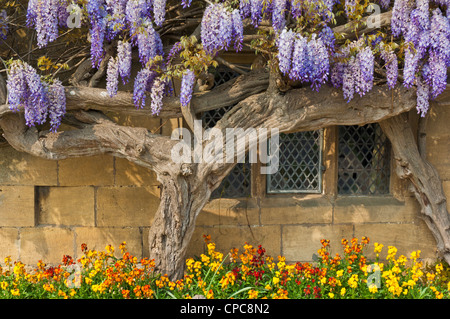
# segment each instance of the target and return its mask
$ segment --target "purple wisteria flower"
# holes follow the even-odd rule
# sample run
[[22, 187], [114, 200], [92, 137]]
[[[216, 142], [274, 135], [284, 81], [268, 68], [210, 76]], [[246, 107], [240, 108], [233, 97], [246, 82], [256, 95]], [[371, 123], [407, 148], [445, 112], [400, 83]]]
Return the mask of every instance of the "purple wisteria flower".
[[151, 59], [155, 58], [157, 55], [162, 54], [162, 43], [158, 33], [154, 29], [151, 22], [147, 20], [144, 24], [140, 31], [137, 35], [137, 43], [140, 61], [144, 65]]
[[344, 98], [348, 101], [352, 100], [355, 92], [355, 88], [356, 80], [360, 73], [359, 66], [359, 64], [357, 60], [354, 56], [352, 56], [345, 67], [342, 79], [342, 86]]
[[0, 38], [2, 39], [6, 39], [8, 31], [7, 14], [6, 10], [1, 10], [0, 13]]
[[191, 100], [194, 87], [195, 83], [195, 73], [191, 70], [188, 69], [183, 75], [181, 85], [180, 99], [181, 105], [186, 108], [189, 104]]
[[395, 0], [392, 12], [391, 25], [392, 34], [396, 37], [402, 35], [400, 34], [405, 34], [408, 28], [410, 18], [410, 14], [414, 7], [415, 1], [407, 0]]
[[280, 34], [278, 40], [277, 39], [278, 53], [279, 69], [283, 74], [287, 74], [290, 71], [292, 58], [293, 50], [295, 39], [295, 34], [292, 30], [288, 30], [285, 28]]
[[417, 110], [421, 117], [425, 116], [429, 108], [430, 90], [429, 86], [423, 80], [419, 78], [417, 81]]
[[366, 47], [358, 53], [357, 58], [359, 64], [359, 68], [360, 72], [359, 77], [357, 80], [358, 86], [357, 84], [356, 91], [362, 96], [369, 92], [373, 88], [373, 84], [374, 60], [374, 56], [372, 51], [370, 47]]
[[286, 19], [285, 14], [286, 16], [286, 0], [273, 0], [272, 17], [272, 25], [275, 31], [279, 32], [281, 30], [285, 27]]
[[124, 84], [127, 82], [131, 74], [132, 58], [132, 46], [130, 42], [126, 41], [119, 41], [118, 44], [117, 48], [118, 70], [120, 77], [121, 77]]
[[381, 6], [383, 9], [387, 9], [388, 8], [390, 4], [390, 0], [379, 0], [379, 2]]
[[133, 101], [136, 108], [143, 108], [145, 105], [146, 93], [151, 87], [153, 81], [155, 77], [155, 72], [150, 70], [147, 68], [142, 68], [137, 74], [134, 82]]
[[58, 0], [44, 0], [38, 2], [36, 6], [35, 21], [35, 27], [37, 35], [37, 44], [39, 48], [45, 47], [48, 43], [53, 41], [57, 38], [58, 34]]
[[27, 90], [24, 71], [22, 63], [18, 60], [14, 60], [11, 64], [8, 70], [7, 85], [8, 97], [8, 101], [9, 107], [13, 112], [18, 111], [20, 106], [25, 106], [27, 101]]
[[232, 39], [234, 39], [234, 47], [237, 52], [242, 50], [244, 35], [244, 31], [242, 18], [239, 9], [234, 9], [231, 15], [232, 25]]
[[25, 108], [25, 114], [26, 124], [29, 126], [39, 125], [44, 123], [47, 117], [48, 109], [48, 98], [47, 96], [39, 74], [37, 74], [36, 70], [27, 63], [23, 63], [24, 73], [24, 77], [26, 82], [27, 88], [27, 95], [28, 99], [27, 104]]
[[155, 24], [160, 28], [165, 20], [165, 14], [166, 0], [153, 0], [153, 11]]
[[66, 99], [65, 90], [61, 82], [56, 79], [48, 87], [49, 104], [48, 111], [48, 115], [50, 122], [50, 132], [56, 132], [61, 123], [62, 118], [66, 112]]
[[111, 57], [108, 63], [107, 71], [106, 86], [107, 91], [110, 97], [112, 97], [116, 95], [118, 90], [118, 85], [119, 67], [118, 58]]
[[186, 8], [191, 6], [192, 0], [182, 0], [181, 3], [183, 8]]
[[387, 83], [389, 88], [392, 89], [394, 88], [397, 82], [398, 76], [398, 61], [397, 56], [393, 50], [384, 46], [383, 45], [382, 51], [381, 49], [380, 55], [383, 60], [385, 64]]
[[226, 9], [222, 3], [216, 3], [208, 6], [205, 10], [201, 24], [201, 39], [203, 47], [208, 54], [214, 54], [218, 51], [227, 48], [232, 41], [233, 27], [232, 15]]
[[151, 90], [151, 106], [152, 114], [155, 115], [159, 115], [163, 105], [163, 98], [165, 93], [166, 81], [164, 81], [161, 77], [157, 77], [153, 82], [153, 84]]

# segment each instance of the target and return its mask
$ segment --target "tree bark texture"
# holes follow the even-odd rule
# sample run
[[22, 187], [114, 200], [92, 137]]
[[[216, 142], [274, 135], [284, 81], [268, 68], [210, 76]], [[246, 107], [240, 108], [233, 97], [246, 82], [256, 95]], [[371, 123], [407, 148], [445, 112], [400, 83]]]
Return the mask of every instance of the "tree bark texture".
[[409, 122], [406, 114], [403, 114], [381, 121], [380, 125], [391, 142], [397, 166], [396, 173], [400, 178], [410, 180], [412, 189], [421, 207], [421, 216], [425, 221], [436, 241], [438, 253], [450, 264], [450, 218], [447, 210], [446, 199], [438, 172], [420, 153]]

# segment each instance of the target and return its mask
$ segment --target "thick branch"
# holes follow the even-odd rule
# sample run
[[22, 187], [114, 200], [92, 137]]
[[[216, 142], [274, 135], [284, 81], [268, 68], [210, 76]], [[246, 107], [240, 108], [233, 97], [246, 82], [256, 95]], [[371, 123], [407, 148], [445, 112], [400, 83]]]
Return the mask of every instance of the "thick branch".
[[[210, 91], [195, 94], [191, 101], [191, 107], [194, 113], [198, 113], [214, 109], [233, 105], [250, 96], [261, 92], [267, 89], [269, 76], [267, 72], [261, 71], [255, 71], [232, 80], [217, 87]], [[67, 111], [80, 110], [98, 110], [108, 112], [117, 112], [140, 116], [153, 116], [150, 106], [150, 95], [146, 100], [146, 106], [142, 109], [136, 109], [133, 102], [132, 92], [118, 92], [117, 96], [110, 98], [105, 89], [82, 87], [66, 87]], [[181, 105], [178, 97], [168, 97], [164, 99], [164, 106], [159, 117], [182, 117]], [[7, 104], [4, 104], [0, 106], [0, 118], [7, 114], [11, 113]]]
[[10, 145], [16, 149], [42, 158], [57, 160], [73, 157], [90, 156], [102, 154], [110, 154], [114, 156], [125, 158], [137, 164], [153, 170], [158, 173], [163, 174], [165, 170], [171, 170], [180, 171], [180, 165], [172, 162], [169, 151], [175, 143], [170, 137], [152, 134], [146, 129], [118, 125], [107, 119], [100, 113], [94, 111], [90, 112], [77, 112], [76, 119], [85, 125], [80, 124], [81, 128], [72, 130], [55, 133], [44, 131], [39, 132], [35, 127], [26, 127], [23, 114], [8, 114], [0, 119], [0, 127], [5, 131], [3, 135]]

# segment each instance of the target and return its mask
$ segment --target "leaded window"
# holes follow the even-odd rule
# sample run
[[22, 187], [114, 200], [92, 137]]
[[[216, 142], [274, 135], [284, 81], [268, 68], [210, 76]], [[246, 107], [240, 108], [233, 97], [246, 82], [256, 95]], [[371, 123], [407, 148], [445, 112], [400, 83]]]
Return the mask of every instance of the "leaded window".
[[[323, 130], [300, 132], [286, 134], [282, 133], [279, 136], [279, 167], [276, 173], [267, 175], [267, 193], [320, 193], [322, 190], [322, 173], [323, 169], [322, 162], [322, 154]], [[270, 154], [275, 154], [270, 149]]]
[[[219, 187], [212, 193], [211, 198], [224, 198], [243, 197], [250, 196], [251, 192], [251, 165], [248, 156], [246, 156], [245, 163], [237, 163], [232, 170], [223, 180]], [[230, 110], [233, 106], [229, 106], [209, 111], [203, 113], [202, 118], [204, 127], [209, 128], [214, 127], [217, 122], [222, 118], [224, 114]], [[222, 67], [215, 69], [215, 86], [222, 84], [238, 76], [239, 74], [227, 68]]]
[[338, 155], [338, 193], [350, 195], [370, 195], [385, 194], [389, 193], [390, 177], [390, 145], [389, 141], [382, 131], [381, 127], [376, 123], [360, 126], [339, 126], [339, 132]]

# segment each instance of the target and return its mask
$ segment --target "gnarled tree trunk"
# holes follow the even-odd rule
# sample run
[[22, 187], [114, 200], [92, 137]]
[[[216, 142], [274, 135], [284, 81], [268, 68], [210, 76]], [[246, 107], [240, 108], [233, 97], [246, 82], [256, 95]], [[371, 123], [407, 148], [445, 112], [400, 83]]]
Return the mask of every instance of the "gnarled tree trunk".
[[450, 264], [450, 218], [447, 210], [446, 199], [438, 172], [420, 153], [409, 122], [406, 114], [403, 114], [381, 121], [380, 125], [391, 142], [393, 148], [395, 159], [397, 164], [396, 171], [400, 178], [409, 180], [411, 183], [411, 187], [420, 205], [422, 216], [437, 242], [437, 249], [442, 258], [444, 258]]

